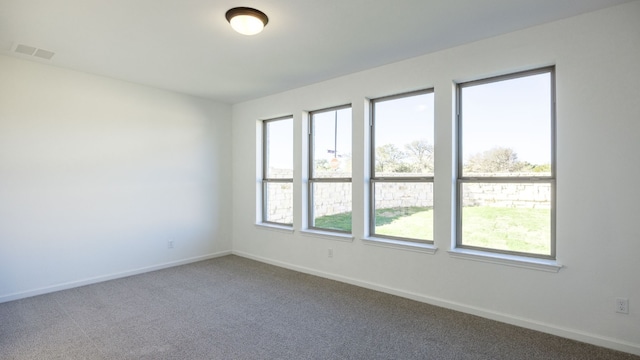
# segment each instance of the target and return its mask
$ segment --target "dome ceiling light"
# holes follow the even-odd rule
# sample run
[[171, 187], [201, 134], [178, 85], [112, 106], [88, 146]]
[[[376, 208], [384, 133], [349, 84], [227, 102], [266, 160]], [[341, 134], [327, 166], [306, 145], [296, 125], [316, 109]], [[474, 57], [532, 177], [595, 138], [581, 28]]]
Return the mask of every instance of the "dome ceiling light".
[[243, 7], [238, 7], [230, 9], [226, 13], [226, 18], [234, 30], [244, 35], [254, 35], [260, 33], [268, 23], [268, 17], [262, 12], [253, 8]]

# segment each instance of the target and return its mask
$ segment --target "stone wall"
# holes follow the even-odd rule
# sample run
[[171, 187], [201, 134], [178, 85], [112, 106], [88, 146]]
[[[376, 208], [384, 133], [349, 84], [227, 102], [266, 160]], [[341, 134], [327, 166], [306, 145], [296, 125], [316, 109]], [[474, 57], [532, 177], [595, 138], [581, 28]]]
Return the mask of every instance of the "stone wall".
[[549, 209], [551, 204], [551, 186], [547, 183], [537, 184], [533, 183], [515, 184], [511, 183], [507, 184], [485, 183], [468, 183], [463, 186], [462, 192], [463, 196], [463, 206], [483, 206], [496, 207], [519, 208], [542, 208]]
[[313, 191], [314, 195], [314, 213], [315, 217], [350, 212], [352, 208], [352, 183], [315, 183]]
[[[548, 183], [524, 183], [520, 184], [506, 183], [466, 183], [463, 188], [463, 206], [481, 206], [519, 208], [550, 208], [551, 188]], [[419, 207], [433, 207], [433, 183], [397, 182], [399, 183], [376, 182], [375, 193], [376, 208]], [[315, 183], [314, 190], [314, 215], [318, 217], [348, 212], [352, 210], [352, 183]], [[268, 219], [275, 222], [292, 223], [292, 209], [293, 200], [292, 184], [271, 184], [269, 188], [269, 214]], [[333, 172], [330, 177], [350, 176]]]
[[293, 206], [293, 183], [269, 183], [267, 189], [268, 207], [267, 221], [281, 223], [289, 224], [293, 223], [293, 214], [292, 210]]

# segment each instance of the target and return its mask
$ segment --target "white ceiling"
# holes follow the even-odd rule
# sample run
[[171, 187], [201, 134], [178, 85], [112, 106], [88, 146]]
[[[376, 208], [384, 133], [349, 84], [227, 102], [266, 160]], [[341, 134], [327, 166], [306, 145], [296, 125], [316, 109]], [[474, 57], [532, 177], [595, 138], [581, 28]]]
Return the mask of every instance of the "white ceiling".
[[[0, 53], [85, 72], [101, 75], [231, 103], [252, 99], [427, 53], [563, 18], [623, 3], [631, 0], [243, 0], [0, 0]], [[231, 29], [224, 16], [227, 10], [238, 6], [254, 7], [269, 15], [269, 23], [263, 33], [250, 37], [237, 34]], [[15, 53], [17, 43], [55, 52], [51, 60]]]

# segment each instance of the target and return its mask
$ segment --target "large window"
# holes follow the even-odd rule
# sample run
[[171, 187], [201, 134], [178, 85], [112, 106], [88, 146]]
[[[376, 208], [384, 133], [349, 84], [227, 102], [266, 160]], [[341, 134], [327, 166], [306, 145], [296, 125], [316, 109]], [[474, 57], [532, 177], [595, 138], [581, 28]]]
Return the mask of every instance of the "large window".
[[262, 198], [262, 222], [292, 226], [293, 220], [293, 117], [287, 117], [263, 121], [263, 155]]
[[457, 222], [457, 247], [512, 254], [555, 259], [554, 211], [555, 199], [555, 134], [554, 67], [541, 69], [458, 84], [458, 147]]
[[371, 101], [371, 130], [370, 227], [369, 232], [372, 236], [428, 243], [433, 243], [433, 187], [434, 165], [434, 95], [432, 89], [376, 99]]
[[308, 228], [351, 233], [352, 227], [352, 168], [352, 116], [351, 105], [311, 112], [309, 116], [309, 171]]

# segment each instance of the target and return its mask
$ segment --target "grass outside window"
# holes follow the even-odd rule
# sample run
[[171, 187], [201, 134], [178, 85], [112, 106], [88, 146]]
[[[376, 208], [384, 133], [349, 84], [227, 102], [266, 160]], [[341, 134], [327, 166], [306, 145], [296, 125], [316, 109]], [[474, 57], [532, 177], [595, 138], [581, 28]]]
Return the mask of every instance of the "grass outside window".
[[[469, 246], [488, 247], [507, 251], [549, 254], [549, 229], [550, 209], [520, 209], [497, 207], [464, 207], [463, 212], [464, 231], [462, 235]], [[390, 235], [416, 239], [423, 237], [425, 233], [433, 233], [433, 209], [429, 207], [410, 207], [408, 208], [395, 208], [377, 209], [376, 214], [376, 233], [384, 235]], [[316, 222], [320, 227], [346, 231], [351, 229], [351, 212], [317, 217]]]

